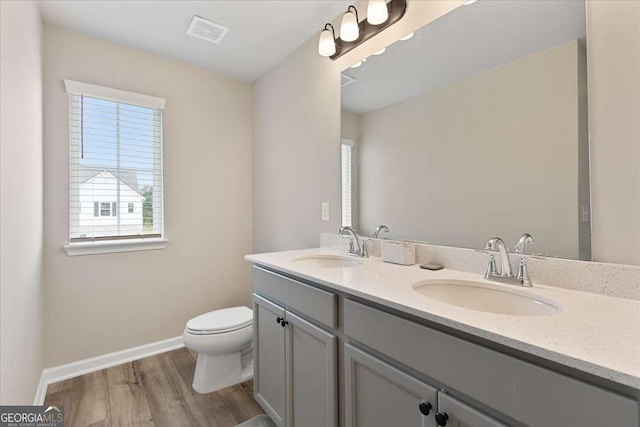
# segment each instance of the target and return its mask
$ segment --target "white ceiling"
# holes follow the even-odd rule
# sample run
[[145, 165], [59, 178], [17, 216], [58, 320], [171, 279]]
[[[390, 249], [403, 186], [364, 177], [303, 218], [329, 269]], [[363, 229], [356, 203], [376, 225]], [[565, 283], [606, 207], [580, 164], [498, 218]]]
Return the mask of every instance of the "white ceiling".
[[[347, 8], [351, 1], [335, 0], [294, 1], [290, 0], [177, 1], [99, 0], [90, 1], [74, 0], [39, 0], [39, 6], [44, 22], [52, 24], [122, 45], [200, 66], [228, 76], [246, 81], [253, 81], [271, 68], [308, 39], [321, 30], [324, 24], [332, 20]], [[219, 46], [186, 35], [185, 31], [195, 14], [230, 28], [229, 33]]]
[[424, 92], [431, 91], [500, 65], [571, 40], [584, 38], [586, 31], [585, 0], [531, 0], [527, 1], [479, 0], [468, 6], [460, 7], [420, 29], [411, 40], [395, 42], [381, 55], [371, 57], [359, 68], [345, 70], [344, 74], [357, 80], [342, 89], [342, 108], [347, 111], [362, 113], [372, 111]]

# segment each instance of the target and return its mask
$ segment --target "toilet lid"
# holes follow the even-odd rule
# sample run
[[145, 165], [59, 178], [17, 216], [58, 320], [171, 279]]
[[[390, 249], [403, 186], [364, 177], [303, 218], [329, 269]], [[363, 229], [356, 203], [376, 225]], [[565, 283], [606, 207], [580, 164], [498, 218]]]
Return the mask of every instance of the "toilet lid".
[[253, 311], [245, 306], [239, 306], [212, 311], [196, 317], [188, 321], [186, 326], [188, 330], [198, 334], [212, 333], [222, 333], [237, 330], [250, 325], [253, 323]]

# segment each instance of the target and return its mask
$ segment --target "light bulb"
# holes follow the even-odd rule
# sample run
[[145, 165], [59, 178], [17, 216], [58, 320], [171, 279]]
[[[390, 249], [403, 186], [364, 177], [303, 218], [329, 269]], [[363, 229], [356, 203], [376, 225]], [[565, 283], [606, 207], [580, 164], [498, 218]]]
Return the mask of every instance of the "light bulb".
[[379, 25], [387, 21], [388, 17], [388, 11], [387, 7], [386, 0], [368, 0], [367, 17], [367, 23], [374, 25]]
[[382, 48], [382, 49], [372, 54], [375, 55], [379, 55], [383, 54], [386, 50], [386, 48]]
[[351, 66], [349, 67], [352, 68], [357, 68], [361, 66], [363, 62], [364, 61], [358, 61], [358, 62]]
[[414, 35], [416, 33], [412, 32], [408, 34], [400, 39], [401, 41], [405, 41], [411, 39]]
[[350, 42], [357, 40], [359, 36], [359, 28], [357, 20], [356, 14], [349, 10], [344, 14], [341, 25], [340, 32], [340, 37], [343, 41]]
[[321, 33], [318, 46], [318, 51], [321, 56], [329, 57], [336, 53], [336, 47], [334, 38], [332, 32], [328, 29], [324, 29]]

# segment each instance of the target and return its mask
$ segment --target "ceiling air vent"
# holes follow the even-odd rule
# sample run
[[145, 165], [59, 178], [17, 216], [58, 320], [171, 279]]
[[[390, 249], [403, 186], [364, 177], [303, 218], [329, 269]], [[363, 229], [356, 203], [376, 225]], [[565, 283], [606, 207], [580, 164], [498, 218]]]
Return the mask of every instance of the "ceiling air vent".
[[356, 80], [356, 78], [349, 76], [345, 74], [341, 74], [341, 87], [344, 87], [355, 82]]
[[228, 32], [229, 28], [195, 15], [193, 18], [187, 30], [186, 34], [218, 45], [221, 42]]

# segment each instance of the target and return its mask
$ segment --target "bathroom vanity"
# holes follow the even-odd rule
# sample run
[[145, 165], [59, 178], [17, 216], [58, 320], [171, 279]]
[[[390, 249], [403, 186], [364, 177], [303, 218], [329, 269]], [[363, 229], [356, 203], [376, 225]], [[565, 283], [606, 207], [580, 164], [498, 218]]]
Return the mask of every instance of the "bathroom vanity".
[[[474, 426], [618, 426], [635, 427], [639, 425], [640, 369], [640, 302], [540, 285], [524, 290], [514, 286], [486, 282], [480, 275], [446, 269], [435, 272], [384, 263], [378, 258], [357, 259], [324, 248], [246, 256], [253, 265], [255, 344], [254, 396], [278, 426]], [[448, 303], [420, 292], [420, 287], [430, 284], [462, 284], [527, 298], [550, 311], [523, 308], [521, 314], [501, 314], [498, 301], [493, 307], [469, 309]]]

